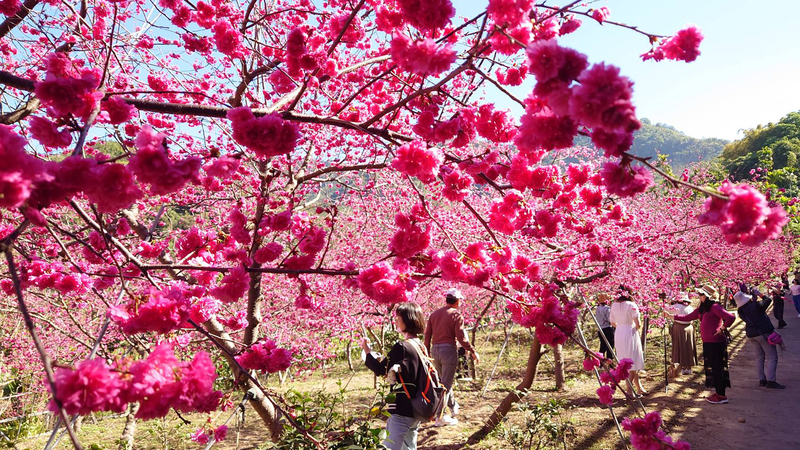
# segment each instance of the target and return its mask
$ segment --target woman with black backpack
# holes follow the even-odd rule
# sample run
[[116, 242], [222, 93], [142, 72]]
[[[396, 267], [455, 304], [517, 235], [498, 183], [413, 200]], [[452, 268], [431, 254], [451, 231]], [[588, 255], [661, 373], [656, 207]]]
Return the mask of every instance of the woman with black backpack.
[[[776, 377], [778, 358], [777, 345], [782, 342], [766, 312], [772, 301], [767, 295], [763, 296], [762, 300], [758, 300], [760, 293], [754, 288], [751, 295], [747, 293], [747, 287], [742, 285], [739, 291], [733, 296], [738, 308], [738, 316], [747, 324], [745, 329], [748, 342], [755, 352], [757, 373], [760, 386], [775, 389], [784, 389], [784, 386], [776, 382]], [[765, 359], [766, 361], [766, 374], [765, 371]]]
[[417, 386], [424, 386], [421, 379], [426, 374], [419, 353], [425, 349], [417, 337], [424, 332], [425, 318], [419, 304], [409, 302], [400, 304], [395, 312], [395, 325], [402, 339], [393, 346], [386, 357], [370, 351], [368, 339], [362, 338], [361, 346], [365, 353], [365, 365], [377, 375], [385, 377], [391, 386], [391, 391], [395, 396], [395, 403], [389, 403], [387, 409], [390, 414], [386, 427], [388, 435], [383, 444], [390, 450], [416, 450], [418, 427], [421, 421], [416, 419], [411, 401], [417, 394]]

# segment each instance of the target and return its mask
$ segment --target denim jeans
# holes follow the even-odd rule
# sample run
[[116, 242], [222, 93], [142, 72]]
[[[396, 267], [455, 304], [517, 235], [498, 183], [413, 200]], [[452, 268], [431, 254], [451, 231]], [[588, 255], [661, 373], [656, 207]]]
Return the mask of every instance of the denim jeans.
[[793, 295], [793, 302], [796, 309], [799, 314], [800, 314], [800, 295]]
[[448, 395], [447, 405], [452, 412], [456, 402], [454, 395], [453, 388], [455, 375], [458, 364], [458, 353], [455, 344], [434, 344], [431, 349], [431, 356], [433, 360], [434, 366], [440, 376], [440, 380], [443, 386], [447, 388]]
[[[769, 344], [763, 336], [746, 338], [755, 352], [756, 368], [759, 380], [776, 381], [776, 376], [778, 360], [778, 355], [776, 346]], [[766, 361], [766, 374], [765, 371], [765, 359]]]
[[390, 450], [416, 450], [417, 446], [417, 438], [418, 428], [420, 421], [416, 419], [396, 414], [391, 414], [387, 420], [386, 429], [388, 434], [387, 438], [382, 444]]

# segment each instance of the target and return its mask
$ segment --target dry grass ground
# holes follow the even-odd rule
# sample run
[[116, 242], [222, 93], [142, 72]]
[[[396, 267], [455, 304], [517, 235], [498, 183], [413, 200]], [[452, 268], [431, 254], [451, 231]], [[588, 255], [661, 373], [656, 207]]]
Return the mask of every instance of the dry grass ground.
[[[508, 346], [499, 361], [496, 372], [483, 395], [487, 378], [498, 356], [504, 337], [503, 331], [498, 329], [490, 337], [478, 335], [477, 344], [483, 359], [477, 381], [459, 381], [457, 393], [461, 408], [459, 425], [441, 428], [425, 425], [420, 428], [419, 447], [428, 450], [465, 448], [466, 439], [479, 428], [508, 392], [518, 384], [524, 372], [530, 341], [528, 330], [516, 329], [511, 333]], [[540, 448], [600, 449], [619, 449], [623, 447], [607, 408], [598, 403], [595, 391], [598, 385], [593, 375], [583, 371], [581, 366], [582, 354], [576, 346], [567, 344], [564, 351], [566, 382], [563, 390], [555, 391], [553, 355], [549, 352], [542, 358], [534, 385], [523, 401], [529, 405], [542, 404], [552, 399], [561, 399], [568, 405], [558, 419], [573, 429], [574, 433], [565, 441], [556, 445], [551, 443]], [[707, 438], [708, 433], [713, 433], [722, 409], [710, 410], [702, 398], [705, 394], [704, 379], [700, 366], [695, 367], [693, 374], [669, 381], [669, 388], [665, 394], [662, 336], [661, 330], [652, 330], [648, 339], [644, 385], [651, 393], [642, 399], [646, 411], [661, 410], [667, 434], [705, 442], [695, 448], [716, 448], [714, 438]], [[285, 392], [291, 389], [302, 392], [326, 391], [333, 394], [339, 391], [339, 380], [346, 388], [343, 404], [339, 406], [345, 416], [365, 417], [375, 397], [374, 377], [360, 364], [351, 372], [344, 361], [340, 361], [304, 379], [289, 380], [282, 385], [271, 383], [278, 392]], [[196, 449], [202, 446], [186, 440], [186, 436], [209, 419], [203, 415], [186, 416], [192, 425], [185, 425], [173, 414], [163, 420], [138, 423], [135, 449]], [[214, 449], [257, 449], [266, 447], [266, 431], [253, 413], [248, 411], [240, 428], [233, 419], [229, 439], [215, 445]], [[94, 423], [90, 417], [84, 423], [80, 436], [84, 443], [97, 445], [96, 449], [115, 449], [124, 423], [123, 418], [110, 418]], [[525, 414], [515, 407], [498, 431], [471, 448], [490, 450], [515, 448], [511, 430], [523, 431]], [[636, 414], [636, 407], [619, 398], [613, 406], [619, 418]], [[732, 354], [740, 352], [744, 339], [741, 322], [737, 321], [733, 331], [735, 338]], [[41, 449], [46, 438], [42, 437], [17, 445], [18, 449]], [[749, 368], [748, 353], [733, 358], [732, 366], [745, 365]], [[214, 424], [221, 424], [231, 412], [226, 412], [210, 418]], [[593, 331], [589, 331], [593, 338], [589, 343], [594, 349], [598, 345]], [[65, 438], [57, 448], [71, 448]], [[724, 448], [741, 448], [732, 443]], [[738, 381], [734, 375], [734, 388]]]

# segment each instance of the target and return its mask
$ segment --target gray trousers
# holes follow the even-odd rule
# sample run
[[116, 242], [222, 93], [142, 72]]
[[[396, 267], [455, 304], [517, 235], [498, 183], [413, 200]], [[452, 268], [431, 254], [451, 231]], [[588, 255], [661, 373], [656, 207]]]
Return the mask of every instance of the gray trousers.
[[387, 438], [383, 441], [383, 445], [390, 450], [417, 450], [417, 442], [418, 428], [420, 421], [413, 418], [395, 414], [391, 414], [388, 419], [386, 424]]
[[[776, 376], [778, 360], [778, 355], [776, 346], [769, 344], [762, 335], [757, 337], [748, 337], [748, 341], [755, 352], [756, 366], [757, 373], [759, 380], [776, 381]], [[766, 374], [765, 371], [765, 359], [766, 361]]]
[[452, 389], [456, 371], [458, 364], [458, 353], [455, 344], [433, 344], [431, 350], [431, 356], [433, 360], [434, 366], [439, 374], [442, 385], [447, 388], [448, 394], [447, 405], [452, 412], [454, 407], [457, 403]]

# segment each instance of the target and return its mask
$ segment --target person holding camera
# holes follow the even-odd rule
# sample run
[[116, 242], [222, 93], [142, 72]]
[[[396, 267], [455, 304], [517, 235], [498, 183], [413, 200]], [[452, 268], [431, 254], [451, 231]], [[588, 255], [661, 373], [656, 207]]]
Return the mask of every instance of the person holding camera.
[[784, 389], [784, 386], [776, 382], [776, 378], [778, 359], [777, 344], [772, 343], [778, 336], [774, 327], [766, 312], [772, 302], [768, 296], [763, 296], [761, 300], [757, 300], [761, 295], [757, 289], [752, 289], [752, 295], [748, 294], [746, 286], [740, 286], [740, 290], [733, 296], [738, 308], [738, 316], [747, 324], [745, 329], [748, 343], [755, 352], [756, 368], [760, 386], [772, 389]]
[[703, 343], [703, 352], [705, 373], [706, 377], [705, 382], [706, 387], [711, 387], [715, 388], [715, 393], [707, 397], [706, 401], [713, 404], [723, 404], [729, 402], [725, 395], [726, 387], [730, 387], [730, 376], [728, 371], [727, 330], [734, 322], [735, 316], [727, 311], [716, 301], [717, 295], [717, 289], [711, 285], [705, 285], [695, 290], [701, 301], [697, 309], [686, 315], [674, 315], [676, 321], [689, 322], [699, 319], [700, 323], [701, 338]]
[[[365, 336], [359, 344], [364, 351], [365, 365], [377, 375], [386, 377], [388, 383], [392, 385], [390, 392], [395, 395], [395, 402], [387, 404], [387, 409], [390, 414], [386, 425], [387, 437], [383, 444], [388, 450], [416, 450], [418, 427], [421, 421], [415, 418], [411, 400], [417, 395], [418, 386], [422, 386], [422, 377], [424, 373], [418, 351], [424, 350], [418, 336], [423, 333], [425, 325], [423, 312], [418, 304], [409, 302], [400, 304], [395, 311], [395, 325], [402, 338], [391, 349], [386, 357], [371, 351], [369, 342]], [[399, 380], [414, 380], [405, 382], [405, 386]]]

